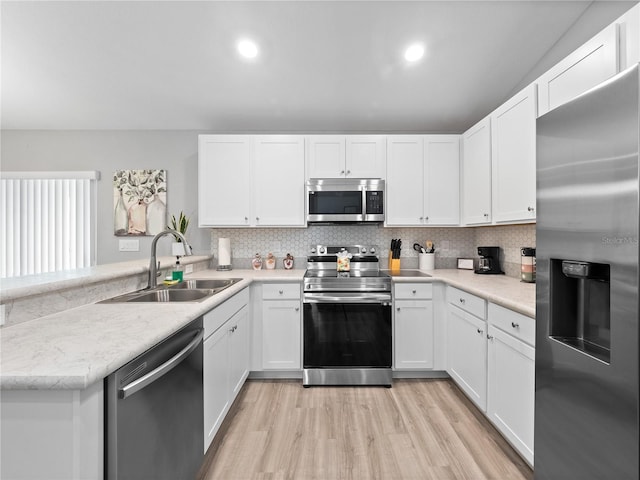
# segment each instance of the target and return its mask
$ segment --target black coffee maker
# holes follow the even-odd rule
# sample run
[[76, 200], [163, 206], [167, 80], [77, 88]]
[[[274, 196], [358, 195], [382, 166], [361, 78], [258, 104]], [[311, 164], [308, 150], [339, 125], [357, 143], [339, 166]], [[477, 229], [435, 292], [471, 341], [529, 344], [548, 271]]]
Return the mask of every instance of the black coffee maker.
[[499, 257], [500, 255], [500, 247], [492, 246], [482, 246], [478, 248], [478, 254], [480, 257], [478, 266], [475, 270], [475, 273], [480, 274], [504, 274], [500, 267]]

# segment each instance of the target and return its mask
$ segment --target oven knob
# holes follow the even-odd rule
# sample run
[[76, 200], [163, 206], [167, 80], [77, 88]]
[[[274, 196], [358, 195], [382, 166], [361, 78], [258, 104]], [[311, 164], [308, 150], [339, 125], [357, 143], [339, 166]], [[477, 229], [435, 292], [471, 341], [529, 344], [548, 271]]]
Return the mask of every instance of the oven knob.
[[361, 249], [361, 253], [364, 254], [368, 253], [367, 252], [367, 251], [366, 247], [362, 247]]
[[326, 253], [326, 248], [321, 246], [318, 251], [321, 255], [322, 254]]
[[311, 253], [314, 254], [316, 253], [316, 248], [314, 247], [312, 248], [311, 249]]
[[376, 251], [374, 247], [372, 247], [371, 249], [370, 247], [370, 252], [371, 254], [375, 254]]

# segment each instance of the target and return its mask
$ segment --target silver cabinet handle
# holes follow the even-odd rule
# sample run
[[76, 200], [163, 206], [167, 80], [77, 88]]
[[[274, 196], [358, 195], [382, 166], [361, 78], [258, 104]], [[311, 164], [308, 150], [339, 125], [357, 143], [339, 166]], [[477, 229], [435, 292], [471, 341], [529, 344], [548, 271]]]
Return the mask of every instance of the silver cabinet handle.
[[488, 213], [484, 213], [484, 217], [487, 218], [488, 218], [489, 214]]
[[425, 218], [425, 221], [428, 221], [429, 219], [429, 218], [427, 215]]
[[414, 296], [417, 292], [418, 291], [414, 289], [413, 291], [412, 289], [412, 294], [414, 294]]
[[459, 299], [460, 303], [464, 304], [465, 303], [465, 299], [463, 298], [461, 298]]
[[528, 207], [527, 210], [530, 212], [532, 212], [536, 209], [532, 207]]
[[487, 334], [487, 339], [489, 340], [493, 340], [494, 337], [490, 335]]
[[340, 175], [344, 175], [345, 173], [344, 169], [343, 171], [342, 169], [340, 172]]
[[192, 340], [179, 352], [174, 356], [161, 365], [142, 377], [130, 383], [119, 390], [119, 399], [125, 399], [152, 383], [170, 371], [178, 365], [192, 353], [199, 345], [204, 335], [204, 329], [198, 329], [196, 334]]
[[402, 309], [399, 307], [397, 307], [397, 311], [400, 311]]
[[477, 333], [482, 334], [483, 332], [483, 330], [481, 329], [477, 329]]
[[423, 221], [424, 217], [419, 217], [419, 220], [422, 221]]
[[300, 310], [300, 307], [295, 307], [295, 310], [296, 312]]
[[519, 328], [519, 324], [514, 322], [511, 322], [511, 326], [514, 328]]
[[256, 216], [256, 221], [259, 221], [259, 217]]
[[284, 293], [283, 290], [279, 290], [279, 294], [282, 295]]
[[352, 173], [350, 172], [352, 171], [348, 170], [346, 171], [346, 175], [348, 175]]
[[229, 331], [232, 333], [234, 333], [237, 329], [238, 328], [237, 325], [234, 325]]
[[248, 221], [248, 217], [246, 216], [244, 218], [246, 223]]

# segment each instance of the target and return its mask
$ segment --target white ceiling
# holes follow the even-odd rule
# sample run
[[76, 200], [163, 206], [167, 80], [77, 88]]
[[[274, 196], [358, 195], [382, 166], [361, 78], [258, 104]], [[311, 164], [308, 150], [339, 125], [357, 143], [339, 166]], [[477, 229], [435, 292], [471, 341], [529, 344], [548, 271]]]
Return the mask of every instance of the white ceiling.
[[[462, 132], [495, 108], [528, 79], [538, 63], [593, 2], [587, 1], [467, 1], [322, 1], [233, 1], [141, 1], [1, 2], [1, 108], [3, 129], [189, 129], [217, 132]], [[261, 55], [254, 61], [241, 60], [236, 54], [235, 42], [244, 35], [258, 42]], [[412, 41], [424, 42], [427, 54], [419, 64], [407, 65], [402, 58], [402, 50]], [[600, 29], [631, 6], [631, 2], [612, 2], [601, 20]]]

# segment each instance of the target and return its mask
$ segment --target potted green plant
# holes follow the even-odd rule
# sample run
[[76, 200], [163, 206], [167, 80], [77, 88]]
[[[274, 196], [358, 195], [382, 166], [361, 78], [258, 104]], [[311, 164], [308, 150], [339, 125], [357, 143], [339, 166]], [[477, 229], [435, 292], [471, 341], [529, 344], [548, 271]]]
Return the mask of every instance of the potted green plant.
[[[181, 210], [177, 219], [175, 215], [171, 215], [171, 219], [169, 224], [167, 227], [180, 233], [186, 237], [186, 232], [188, 228], [190, 220]], [[172, 245], [172, 254], [177, 257], [185, 255], [185, 248], [179, 236], [175, 235], [174, 236], [176, 240]]]

